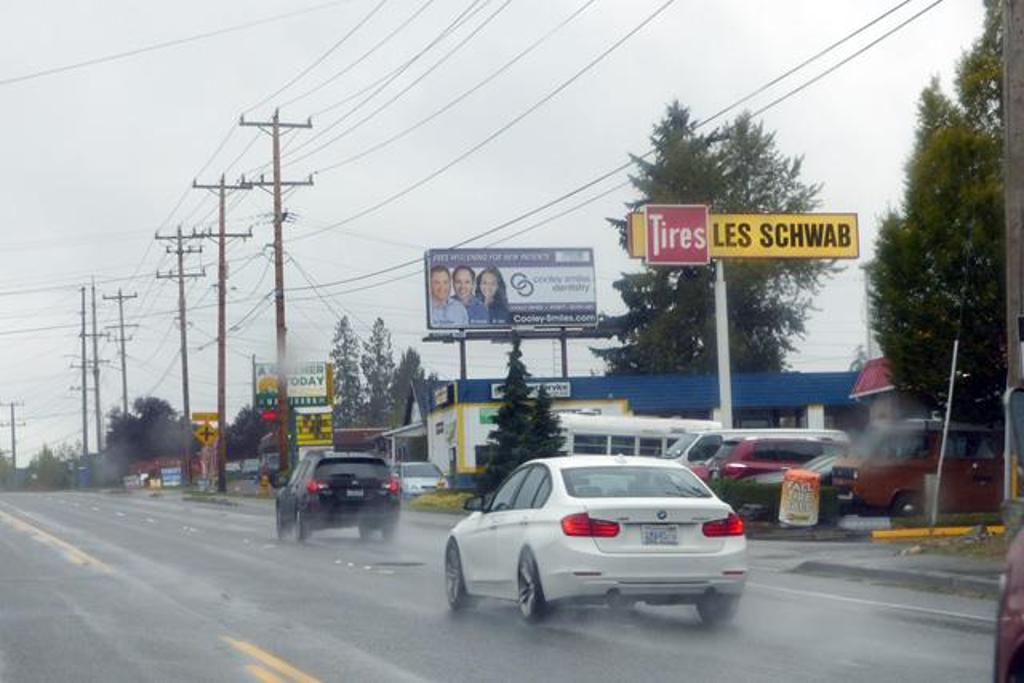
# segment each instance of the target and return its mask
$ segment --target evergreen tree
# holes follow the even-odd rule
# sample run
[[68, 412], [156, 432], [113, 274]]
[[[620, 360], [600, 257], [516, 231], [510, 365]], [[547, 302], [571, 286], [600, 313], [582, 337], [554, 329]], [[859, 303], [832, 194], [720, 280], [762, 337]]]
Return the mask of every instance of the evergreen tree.
[[492, 447], [493, 455], [485, 470], [478, 480], [478, 487], [481, 494], [491, 493], [517, 466], [531, 458], [530, 453], [533, 409], [530, 403], [527, 381], [529, 375], [523, 362], [519, 339], [515, 338], [508, 356], [508, 370], [505, 382], [501, 385], [502, 403], [496, 418], [496, 429], [490, 433], [489, 443]]
[[369, 426], [387, 426], [393, 407], [393, 389], [395, 377], [395, 367], [391, 336], [382, 319], [377, 317], [372, 328], [369, 340], [363, 344], [363, 353], [360, 364], [366, 384], [365, 394], [366, 399], [363, 423]]
[[913, 152], [907, 165], [903, 205], [883, 219], [876, 243], [875, 258], [869, 269], [874, 330], [891, 367], [895, 387], [934, 410], [945, 405], [953, 341], [960, 332], [957, 379], [953, 415], [960, 420], [995, 421], [1001, 417], [1000, 395], [1006, 381], [1005, 334], [1004, 206], [1003, 202], [1000, 25], [1000, 4], [989, 1], [983, 34], [959, 64], [954, 98], [945, 95], [935, 80], [922, 92], [918, 109], [918, 126]]
[[558, 416], [552, 409], [552, 398], [543, 386], [538, 391], [537, 396], [532, 406], [529, 444], [530, 458], [543, 457], [551, 457], [560, 455], [565, 443]]
[[270, 423], [262, 419], [259, 411], [255, 410], [252, 406], [246, 405], [241, 408], [227, 430], [227, 459], [232, 460], [238, 460], [257, 457], [259, 442], [270, 430]]
[[[744, 114], [720, 130], [698, 133], [688, 110], [673, 102], [650, 138], [656, 154], [651, 162], [634, 156], [638, 172], [631, 180], [643, 198], [634, 203], [710, 204], [716, 212], [800, 212], [815, 208], [820, 187], [801, 180], [802, 159], [783, 156], [776, 148], [774, 136]], [[626, 275], [614, 284], [626, 305], [627, 313], [608, 322], [619, 328], [620, 347], [593, 351], [607, 362], [610, 373], [712, 373], [716, 366], [715, 315], [713, 292], [714, 270], [710, 267], [658, 267]], [[773, 260], [769, 261], [729, 261], [725, 273], [728, 286], [730, 351], [734, 372], [777, 371], [784, 368], [786, 355], [794, 350], [793, 339], [804, 334], [806, 320], [823, 279], [835, 272], [832, 263], [815, 260]], [[619, 231], [621, 244], [625, 247], [625, 222], [610, 220]]]
[[393, 427], [400, 425], [402, 421], [407, 397], [412, 383], [426, 380], [425, 372], [421, 363], [421, 357], [415, 349], [409, 347], [403, 352], [394, 375], [392, 402], [393, 407], [389, 420], [389, 425]]
[[346, 315], [338, 321], [332, 342], [330, 356], [334, 366], [334, 403], [333, 416], [335, 427], [349, 427], [361, 424], [365, 409], [365, 399], [362, 378], [360, 371], [360, 352], [359, 341]]

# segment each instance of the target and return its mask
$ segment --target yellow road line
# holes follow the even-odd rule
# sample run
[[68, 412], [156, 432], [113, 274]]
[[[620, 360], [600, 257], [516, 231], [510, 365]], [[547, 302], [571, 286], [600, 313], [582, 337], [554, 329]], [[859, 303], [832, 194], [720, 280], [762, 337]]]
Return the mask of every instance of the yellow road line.
[[29, 534], [34, 540], [59, 550], [68, 561], [79, 566], [88, 566], [104, 573], [112, 573], [113, 569], [105, 563], [73, 545], [19, 518], [0, 510], [0, 520], [16, 530]]
[[222, 640], [229, 644], [237, 650], [259, 661], [263, 664], [288, 678], [296, 683], [321, 683], [320, 680], [302, 671], [276, 656], [250, 643], [227, 636], [222, 636]]
[[258, 665], [250, 664], [245, 667], [247, 672], [262, 683], [284, 683], [283, 679], [280, 678], [266, 669]]
[[[937, 527], [933, 529], [925, 528], [887, 529], [872, 531], [872, 538], [881, 540], [926, 537], [945, 537], [966, 535], [976, 527]], [[1001, 525], [990, 525], [986, 527], [988, 534], [1005, 534], [1005, 527]]]

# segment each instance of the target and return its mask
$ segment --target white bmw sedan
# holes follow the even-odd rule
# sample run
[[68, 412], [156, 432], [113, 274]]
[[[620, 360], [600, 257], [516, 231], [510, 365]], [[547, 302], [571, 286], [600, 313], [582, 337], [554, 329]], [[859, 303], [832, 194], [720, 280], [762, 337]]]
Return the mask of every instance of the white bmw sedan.
[[523, 616], [530, 621], [540, 619], [553, 601], [578, 601], [623, 606], [639, 602], [651, 604], [695, 604], [704, 624], [715, 625], [729, 621], [735, 613], [747, 574], [744, 521], [683, 465], [662, 459], [614, 456], [575, 456], [533, 460], [517, 468], [490, 497], [468, 499], [466, 509], [473, 512], [451, 530], [445, 551], [446, 589], [449, 606], [456, 611], [469, 605], [477, 595], [517, 601]]

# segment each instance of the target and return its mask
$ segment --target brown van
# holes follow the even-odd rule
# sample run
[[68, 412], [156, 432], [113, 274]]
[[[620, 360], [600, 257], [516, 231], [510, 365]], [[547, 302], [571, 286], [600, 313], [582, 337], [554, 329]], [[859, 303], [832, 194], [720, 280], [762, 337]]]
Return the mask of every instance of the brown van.
[[[836, 461], [832, 474], [842, 507], [848, 510], [883, 510], [895, 515], [922, 515], [925, 510], [925, 474], [936, 474], [942, 437], [942, 422], [938, 420], [908, 420], [891, 425], [871, 429], [855, 442], [848, 455]], [[998, 510], [1003, 487], [1002, 431], [966, 424], [950, 423], [941, 484], [940, 507], [941, 512], [989, 512]]]

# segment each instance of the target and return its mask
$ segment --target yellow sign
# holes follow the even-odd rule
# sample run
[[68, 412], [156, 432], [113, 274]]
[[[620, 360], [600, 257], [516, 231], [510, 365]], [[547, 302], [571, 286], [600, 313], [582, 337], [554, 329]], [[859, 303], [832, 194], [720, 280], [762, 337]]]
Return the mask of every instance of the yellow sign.
[[627, 251], [630, 257], [635, 258], [642, 258], [646, 257], [647, 234], [647, 227], [646, 214], [643, 210], [631, 212], [627, 217]]
[[194, 428], [194, 435], [199, 442], [205, 446], [211, 445], [216, 440], [218, 433], [217, 429], [208, 423], [204, 423]]
[[218, 412], [192, 412], [191, 417], [193, 422], [201, 423], [206, 422], [217, 422], [219, 418]]
[[711, 214], [709, 220], [711, 224], [710, 254], [712, 258], [778, 259], [854, 259], [859, 257], [859, 240], [857, 214], [812, 213], [808, 214]]
[[322, 413], [296, 413], [296, 427], [297, 445], [302, 446], [333, 446], [333, 428], [331, 411]]

